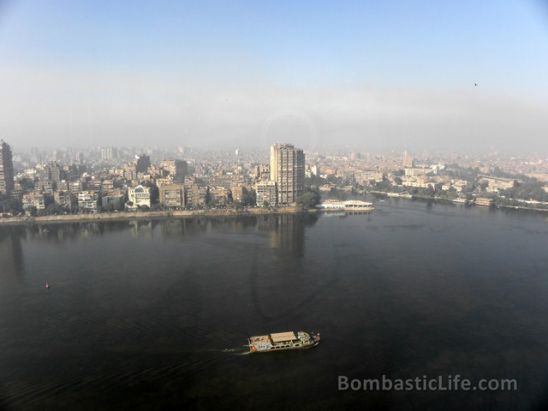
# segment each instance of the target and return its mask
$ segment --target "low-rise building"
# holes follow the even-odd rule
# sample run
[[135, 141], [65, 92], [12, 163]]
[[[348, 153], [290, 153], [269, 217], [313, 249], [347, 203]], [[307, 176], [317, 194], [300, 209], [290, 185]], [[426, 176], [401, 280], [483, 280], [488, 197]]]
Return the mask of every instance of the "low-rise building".
[[74, 195], [69, 191], [56, 191], [54, 194], [54, 200], [56, 204], [71, 210], [75, 204], [76, 203]]
[[477, 197], [475, 200], [475, 204], [479, 206], [481, 206], [490, 207], [494, 205], [494, 199], [490, 198], [482, 197]]
[[163, 205], [170, 208], [182, 208], [185, 206], [184, 193], [184, 189], [183, 185], [179, 184], [163, 184], [159, 186], [159, 202]]
[[101, 182], [101, 192], [103, 193], [107, 193], [113, 190], [114, 186], [113, 180], [109, 179], [106, 179]]
[[222, 186], [213, 186], [215, 187], [210, 187], [209, 193], [210, 197], [210, 200], [214, 203], [220, 205], [224, 205], [228, 203], [228, 196], [230, 192], [230, 189], [228, 189]]
[[192, 208], [197, 208], [201, 206], [205, 205], [206, 199], [208, 192], [208, 187], [195, 182], [189, 184], [185, 184], [185, 206]]
[[125, 193], [121, 191], [109, 191], [106, 195], [102, 196], [101, 201], [101, 205], [103, 210], [108, 211], [120, 210], [123, 208], [125, 196]]
[[97, 212], [98, 208], [98, 195], [96, 191], [91, 191], [82, 191], [78, 193], [78, 205], [79, 211], [84, 212]]
[[433, 171], [429, 168], [423, 167], [413, 167], [411, 168], [405, 168], [405, 176], [410, 177], [422, 176], [430, 173]]
[[30, 209], [34, 208], [38, 211], [45, 210], [46, 206], [46, 196], [42, 193], [34, 191], [30, 193], [24, 194], [22, 198], [22, 206], [25, 211], [29, 211]]
[[265, 205], [272, 206], [277, 206], [277, 187], [275, 182], [271, 181], [264, 181], [256, 184], [256, 205], [261, 207]]
[[435, 184], [429, 182], [426, 178], [422, 177], [402, 177], [402, 186], [406, 187], [419, 188], [424, 188], [433, 187], [434, 185]]
[[480, 183], [487, 183], [486, 191], [491, 192], [497, 192], [513, 188], [516, 186], [517, 182], [515, 179], [503, 178], [486, 176], [482, 176], [480, 179]]

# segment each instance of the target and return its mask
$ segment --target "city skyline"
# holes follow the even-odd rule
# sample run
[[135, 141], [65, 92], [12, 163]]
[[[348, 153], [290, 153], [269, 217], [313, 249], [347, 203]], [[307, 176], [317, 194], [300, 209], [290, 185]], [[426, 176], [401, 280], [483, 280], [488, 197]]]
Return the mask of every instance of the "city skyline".
[[78, 4], [61, 1], [45, 4], [34, 2], [6, 2], [0, 10], [2, 25], [0, 32], [0, 135], [16, 147], [73, 145], [80, 146], [105, 145], [117, 140], [119, 145], [199, 145], [205, 147], [263, 147], [284, 139], [311, 151], [334, 143], [376, 150], [406, 150], [486, 151], [492, 147], [516, 153], [546, 151], [545, 132], [548, 127], [548, 10], [539, 2], [460, 2], [440, 8], [426, 2], [382, 4], [375, 2], [350, 2], [340, 6], [280, 3], [275, 6], [258, 3], [158, 3]]

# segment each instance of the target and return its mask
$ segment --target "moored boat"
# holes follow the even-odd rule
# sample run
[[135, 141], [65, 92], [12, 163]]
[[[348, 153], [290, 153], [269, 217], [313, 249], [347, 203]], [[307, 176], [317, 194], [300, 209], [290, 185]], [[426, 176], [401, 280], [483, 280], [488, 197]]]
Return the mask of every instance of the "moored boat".
[[372, 203], [359, 200], [338, 201], [336, 200], [327, 200], [319, 204], [315, 207], [318, 209], [325, 212], [332, 211], [359, 212], [369, 212], [374, 210], [374, 207]]

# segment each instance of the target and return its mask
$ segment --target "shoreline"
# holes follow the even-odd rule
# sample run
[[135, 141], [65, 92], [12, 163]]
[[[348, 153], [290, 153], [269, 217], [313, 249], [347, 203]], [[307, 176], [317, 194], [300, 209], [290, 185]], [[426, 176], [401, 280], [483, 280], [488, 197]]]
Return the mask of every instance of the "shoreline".
[[[391, 195], [387, 192], [377, 191], [371, 191], [370, 194], [374, 196], [402, 200], [414, 201], [429, 202], [433, 202], [448, 205], [459, 206], [462, 205], [446, 198], [415, 195], [397, 195], [399, 196]], [[481, 205], [473, 204], [475, 205], [466, 205], [466, 207], [470, 207], [491, 208], [499, 210], [508, 210], [524, 212], [543, 213], [548, 213], [548, 208], [537, 208], [513, 205], [493, 205], [492, 207], [488, 207]]]
[[[329, 213], [336, 210], [305, 209], [294, 206], [268, 209], [262, 208], [252, 208], [241, 210], [230, 209], [204, 210], [151, 211], [143, 212], [139, 211], [133, 212], [128, 211], [80, 214], [51, 215], [32, 217], [28, 216], [0, 217], [0, 227], [5, 226], [74, 223], [119, 221], [172, 219], [188, 219], [200, 217], [212, 218], [225, 217], [235, 217], [281, 215], [312, 214]], [[520, 206], [503, 205], [492, 207], [494, 209], [521, 212], [548, 213], [548, 209], [532, 208]], [[429, 198], [417, 196], [411, 198], [403, 197], [390, 197], [409, 201], [434, 202], [448, 205], [459, 206], [450, 200], [438, 198]], [[370, 194], [386, 197], [386, 193], [376, 192]], [[487, 207], [477, 206], [483, 208]]]
[[115, 213], [116, 212], [88, 214], [76, 214], [56, 215], [40, 216], [34, 217], [26, 216], [8, 217], [0, 218], [0, 226], [27, 225], [33, 225], [63, 223], [71, 223], [121, 221], [164, 219], [180, 219], [202, 217], [235, 217], [294, 214], [317, 213], [317, 209], [303, 209], [299, 207], [285, 207], [273, 209], [253, 208], [243, 210], [187, 210], [167, 211], [129, 212], [123, 211]]

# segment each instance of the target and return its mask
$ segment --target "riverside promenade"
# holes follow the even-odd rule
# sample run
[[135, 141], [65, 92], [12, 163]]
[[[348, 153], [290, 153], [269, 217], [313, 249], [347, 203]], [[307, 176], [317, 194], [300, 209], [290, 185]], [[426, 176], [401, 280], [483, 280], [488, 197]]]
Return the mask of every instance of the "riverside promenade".
[[158, 219], [177, 218], [212, 217], [233, 217], [246, 216], [269, 215], [297, 214], [310, 212], [314, 213], [318, 210], [305, 210], [300, 207], [281, 207], [277, 208], [248, 208], [240, 210], [232, 209], [185, 210], [171, 211], [150, 211], [146, 212], [142, 211], [132, 212], [111, 212], [80, 214], [51, 215], [34, 217], [28, 216], [6, 217], [0, 217], [0, 225], [24, 225], [41, 224], [64, 223], [90, 222], [111, 221], [142, 220]]

